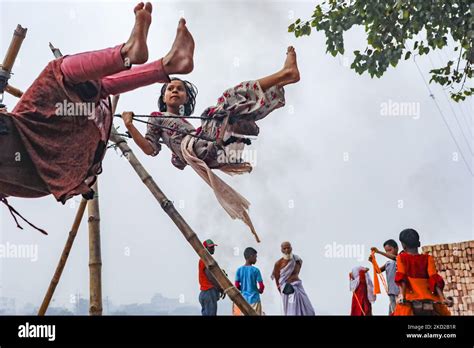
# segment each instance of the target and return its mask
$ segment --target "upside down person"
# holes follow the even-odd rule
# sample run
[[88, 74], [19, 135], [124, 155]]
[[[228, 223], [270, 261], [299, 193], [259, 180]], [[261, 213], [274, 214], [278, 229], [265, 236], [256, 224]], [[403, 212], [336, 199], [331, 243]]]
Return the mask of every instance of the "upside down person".
[[[179, 169], [184, 169], [186, 165], [190, 165], [212, 188], [219, 202], [233, 219], [239, 218], [246, 223], [259, 242], [248, 213], [249, 202], [213, 173], [212, 169], [218, 169], [230, 175], [250, 172], [252, 168], [249, 163], [243, 163], [239, 157], [244, 146], [244, 135], [258, 135], [259, 129], [255, 122], [264, 118], [274, 110], [285, 105], [284, 86], [298, 82], [300, 78], [294, 47], [289, 46], [287, 52], [287, 56], [282, 69], [271, 75], [256, 80], [243, 82], [232, 88], [227, 89], [217, 101], [217, 105], [206, 108], [201, 115], [205, 119], [197, 130], [185, 118], [194, 112], [197, 90], [192, 83], [175, 78], [163, 86], [158, 102], [160, 111], [152, 113], [149, 119], [146, 134], [142, 135], [133, 123], [133, 112], [122, 112], [124, 123], [135, 142], [146, 155], [155, 156], [160, 152], [162, 142], [172, 151], [172, 164]], [[223, 135], [223, 140], [232, 144], [222, 147], [214, 141], [219, 135]], [[229, 127], [223, 130], [219, 126], [227, 116], [231, 119]]]
[[414, 315], [413, 309], [411, 303], [405, 303], [405, 300], [411, 301], [420, 300], [429, 300], [435, 302], [442, 302], [433, 304], [434, 310], [438, 315], [445, 316], [450, 316], [451, 314], [446, 304], [451, 304], [443, 295], [444, 281], [437, 271], [434, 259], [431, 255], [425, 254], [419, 254], [418, 249], [420, 245], [419, 234], [413, 229], [405, 229], [400, 234], [399, 239], [402, 244], [403, 250], [397, 257], [397, 264], [395, 281], [400, 287], [400, 292], [401, 298], [395, 307], [394, 316], [410, 316]]
[[[112, 126], [111, 102], [109, 96], [129, 91], [144, 86], [159, 82], [170, 82], [169, 74], [188, 74], [193, 68], [194, 41], [188, 30], [184, 18], [179, 21], [176, 38], [169, 53], [161, 59], [144, 65], [148, 58], [147, 37], [151, 20], [152, 4], [139, 3], [134, 9], [135, 23], [130, 37], [126, 43], [111, 48], [62, 57], [50, 62], [24, 94], [11, 113], [0, 112], [0, 198], [5, 204], [7, 196], [30, 198], [40, 197], [53, 194], [55, 198], [63, 203], [68, 199], [79, 194], [90, 196], [92, 192], [90, 188], [101, 170], [101, 165]], [[58, 114], [58, 105], [81, 104], [92, 105], [91, 111], [83, 114], [65, 115]]]

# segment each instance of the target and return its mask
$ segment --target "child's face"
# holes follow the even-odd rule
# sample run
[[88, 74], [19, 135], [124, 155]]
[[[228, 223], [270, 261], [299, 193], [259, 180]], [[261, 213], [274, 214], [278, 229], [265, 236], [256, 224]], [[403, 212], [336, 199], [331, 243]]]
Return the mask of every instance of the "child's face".
[[163, 99], [164, 103], [166, 104], [168, 108], [179, 109], [179, 105], [185, 105], [188, 100], [184, 83], [178, 80], [174, 80], [169, 83], [165, 91]]
[[387, 244], [387, 245], [384, 246], [384, 248], [386, 252], [393, 255], [397, 255], [398, 253], [398, 248], [395, 248]]
[[254, 264], [257, 262], [257, 254], [253, 254], [255, 255], [250, 256], [248, 260], [249, 263], [253, 265]]

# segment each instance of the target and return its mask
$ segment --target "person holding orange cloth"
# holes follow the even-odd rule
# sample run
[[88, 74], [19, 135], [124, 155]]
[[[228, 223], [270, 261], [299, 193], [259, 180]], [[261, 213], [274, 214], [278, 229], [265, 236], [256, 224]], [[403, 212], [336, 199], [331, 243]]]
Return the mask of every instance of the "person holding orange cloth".
[[376, 299], [376, 295], [374, 289], [374, 285], [372, 281], [368, 272], [369, 268], [364, 267], [360, 266], [355, 266], [349, 274], [350, 282], [350, 290], [353, 294], [352, 298], [351, 311], [350, 316], [372, 316], [372, 303], [374, 303]]
[[433, 256], [426, 254], [419, 254], [418, 249], [420, 246], [419, 234], [413, 229], [405, 229], [400, 234], [399, 239], [404, 250], [397, 256], [396, 263], [397, 270], [395, 277], [395, 282], [400, 288], [400, 296], [393, 315], [398, 316], [412, 316], [414, 313], [411, 301], [434, 301], [433, 310], [438, 315], [447, 316], [452, 315], [446, 305], [450, 303], [445, 298], [443, 293], [444, 281], [437, 271]]

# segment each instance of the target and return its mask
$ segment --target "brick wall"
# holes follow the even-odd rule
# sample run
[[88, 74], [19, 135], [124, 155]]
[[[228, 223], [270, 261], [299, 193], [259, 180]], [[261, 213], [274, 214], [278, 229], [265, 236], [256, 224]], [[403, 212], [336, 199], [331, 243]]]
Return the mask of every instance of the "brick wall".
[[446, 285], [444, 291], [445, 296], [452, 296], [454, 300], [454, 307], [449, 308], [453, 315], [474, 315], [474, 240], [456, 243], [424, 246], [421, 248], [425, 254], [427, 252], [435, 258], [436, 266], [439, 273], [445, 281]]

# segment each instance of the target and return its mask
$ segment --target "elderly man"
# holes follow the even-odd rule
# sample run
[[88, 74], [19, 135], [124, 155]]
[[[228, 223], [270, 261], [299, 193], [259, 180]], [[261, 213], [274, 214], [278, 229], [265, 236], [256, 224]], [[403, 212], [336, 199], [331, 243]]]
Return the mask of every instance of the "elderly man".
[[315, 315], [315, 312], [311, 303], [302, 285], [302, 281], [298, 278], [302, 265], [302, 259], [298, 256], [293, 254], [290, 242], [283, 242], [281, 245], [282, 258], [276, 262], [273, 270], [272, 277], [276, 282], [277, 287], [282, 297], [284, 313], [286, 315], [294, 315], [298, 316], [303, 315]]

